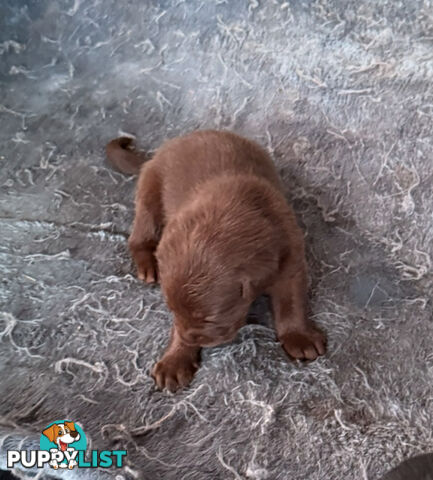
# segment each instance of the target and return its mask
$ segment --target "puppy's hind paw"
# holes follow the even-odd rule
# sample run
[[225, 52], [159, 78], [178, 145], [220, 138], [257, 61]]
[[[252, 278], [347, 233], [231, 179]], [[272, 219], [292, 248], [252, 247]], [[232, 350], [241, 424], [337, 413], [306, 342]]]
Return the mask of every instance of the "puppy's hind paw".
[[158, 283], [158, 274], [157, 261], [154, 255], [154, 252], [141, 246], [137, 247], [134, 243], [130, 242], [130, 248], [137, 270], [137, 277], [141, 280], [147, 283]]
[[156, 265], [156, 261], [155, 264], [150, 264], [150, 263], [145, 265], [141, 264], [142, 265], [137, 265], [137, 277], [141, 280], [149, 284], [156, 283], [158, 283], [158, 277]]

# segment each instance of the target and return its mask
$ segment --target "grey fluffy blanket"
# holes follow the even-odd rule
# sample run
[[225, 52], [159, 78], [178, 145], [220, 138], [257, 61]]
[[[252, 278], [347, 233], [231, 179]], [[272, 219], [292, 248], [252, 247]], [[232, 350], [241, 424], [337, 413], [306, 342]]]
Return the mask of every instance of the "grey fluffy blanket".
[[[433, 199], [433, 123], [433, 4], [429, 1], [325, 0], [176, 1], [26, 1], [4, 0], [0, 7], [0, 164], [0, 364], [0, 467], [5, 468], [5, 449], [37, 446], [41, 429], [54, 420], [68, 418], [81, 424], [94, 449], [128, 449], [127, 466], [122, 469], [82, 469], [60, 474], [69, 478], [162, 479], [375, 480], [406, 457], [432, 450], [433, 381], [432, 310]], [[311, 314], [329, 335], [329, 354], [310, 364], [290, 362], [276, 341], [265, 298], [252, 307], [250, 322], [232, 344], [203, 351], [202, 366], [190, 388], [174, 395], [156, 391], [148, 372], [165, 347], [171, 319], [158, 287], [148, 288], [135, 279], [126, 241], [133, 214], [134, 179], [111, 171], [104, 162], [103, 144], [121, 132], [135, 134], [140, 147], [151, 152], [165, 139], [196, 128], [228, 128], [258, 141], [271, 151], [306, 235], [311, 279]]]

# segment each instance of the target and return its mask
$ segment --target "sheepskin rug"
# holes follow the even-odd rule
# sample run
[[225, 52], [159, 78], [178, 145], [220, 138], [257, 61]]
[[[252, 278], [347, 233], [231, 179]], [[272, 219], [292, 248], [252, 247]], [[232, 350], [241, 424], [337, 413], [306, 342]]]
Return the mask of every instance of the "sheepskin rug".
[[[1, 141], [0, 200], [0, 468], [6, 468], [6, 449], [37, 448], [43, 427], [65, 417], [81, 424], [93, 450], [127, 449], [126, 467], [120, 469], [75, 469], [68, 472], [14, 470], [20, 478], [135, 479], [376, 480], [407, 457], [433, 450], [433, 323], [432, 318], [433, 186], [433, 3], [429, 1], [325, 0], [160, 0], [60, 0], [3, 0], [0, 7], [0, 137]], [[231, 344], [203, 350], [202, 366], [190, 387], [174, 395], [156, 390], [148, 372], [166, 347], [171, 318], [158, 287], [148, 287], [136, 280], [126, 241], [133, 216], [134, 179], [112, 171], [104, 161], [104, 144], [122, 132], [136, 136], [139, 147], [151, 153], [165, 139], [199, 128], [226, 128], [256, 140], [272, 153], [306, 236], [310, 271], [312, 316], [328, 334], [328, 355], [312, 363], [290, 362], [276, 340], [266, 297], [253, 304], [249, 321]]]

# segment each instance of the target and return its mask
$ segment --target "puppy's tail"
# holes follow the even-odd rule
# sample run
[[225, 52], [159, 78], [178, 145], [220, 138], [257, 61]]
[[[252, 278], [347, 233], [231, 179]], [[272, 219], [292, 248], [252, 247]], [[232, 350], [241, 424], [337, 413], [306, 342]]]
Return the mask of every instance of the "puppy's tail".
[[111, 166], [120, 171], [127, 174], [138, 174], [143, 163], [147, 160], [145, 154], [141, 152], [136, 152], [133, 148], [134, 146], [133, 139], [128, 137], [119, 137], [109, 142], [106, 147], [106, 155]]

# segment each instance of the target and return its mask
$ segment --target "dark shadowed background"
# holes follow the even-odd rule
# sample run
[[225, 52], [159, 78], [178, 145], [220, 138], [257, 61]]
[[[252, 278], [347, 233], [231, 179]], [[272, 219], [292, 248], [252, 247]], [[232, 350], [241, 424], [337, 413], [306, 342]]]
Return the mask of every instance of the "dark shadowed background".
[[[375, 480], [406, 457], [433, 450], [433, 349], [432, 345], [433, 159], [433, 6], [431, 1], [322, 0], [178, 1], [29, 1], [3, 0], [0, 7], [0, 376], [0, 467], [5, 468], [5, 449], [38, 447], [40, 431], [54, 420], [68, 418], [81, 424], [93, 449], [128, 449], [127, 466], [121, 470], [85, 469], [48, 474], [70, 478], [138, 479]], [[133, 216], [134, 179], [111, 171], [104, 161], [104, 144], [121, 133], [136, 135], [138, 146], [151, 153], [164, 139], [198, 128], [228, 128], [258, 141], [272, 153], [306, 235], [311, 278], [312, 315], [329, 335], [329, 354], [310, 364], [290, 362], [275, 338], [264, 298], [252, 308], [251, 321], [232, 344], [203, 351], [202, 366], [190, 388], [174, 395], [156, 391], [148, 372], [165, 347], [171, 319], [158, 287], [148, 288], [135, 279], [126, 241]]]

